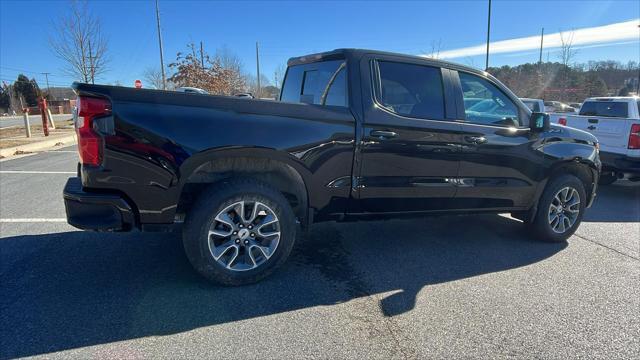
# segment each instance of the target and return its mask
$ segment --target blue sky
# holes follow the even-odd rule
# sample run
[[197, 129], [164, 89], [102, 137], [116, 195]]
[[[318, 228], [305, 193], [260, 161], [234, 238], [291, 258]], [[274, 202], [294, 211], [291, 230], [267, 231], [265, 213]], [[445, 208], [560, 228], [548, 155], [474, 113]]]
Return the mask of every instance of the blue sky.
[[[185, 49], [188, 42], [204, 41], [205, 49], [210, 53], [225, 45], [241, 58], [247, 71], [255, 73], [255, 42], [259, 41], [261, 50], [261, 72], [272, 80], [274, 69], [291, 57], [343, 47], [369, 48], [413, 54], [429, 53], [433, 42], [441, 41], [441, 52], [458, 50], [450, 60], [478, 67], [484, 67], [484, 55], [457, 55], [474, 52], [464, 49], [485, 43], [486, 36], [487, 1], [418, 1], [408, 2], [390, 1], [368, 2], [335, 1], [321, 2], [259, 2], [241, 1], [229, 2], [160, 0], [165, 62], [175, 60], [176, 53]], [[52, 86], [68, 86], [73, 79], [63, 73], [64, 64], [48, 48], [47, 33], [55, 19], [64, 16], [68, 1], [22, 1], [0, 0], [0, 80], [14, 80], [20, 71], [36, 79], [44, 87], [44, 77], [40, 72], [51, 72], [49, 79]], [[543, 26], [546, 34], [575, 29], [589, 28], [640, 19], [640, 0], [593, 1], [507, 1], [493, 0], [491, 41], [498, 41], [539, 35]], [[149, 0], [131, 1], [101, 1], [90, 1], [90, 8], [101, 20], [110, 48], [110, 71], [100, 79], [101, 84], [119, 81], [124, 85], [132, 86], [135, 79], [142, 78], [145, 68], [159, 65], [154, 2]], [[614, 39], [596, 44], [585, 44], [578, 46], [577, 62], [610, 59], [626, 62], [640, 60], [640, 28], [637, 37], [620, 41]], [[538, 50], [520, 50], [490, 55], [490, 66], [538, 61]], [[557, 60], [556, 49], [544, 50], [544, 59]]]

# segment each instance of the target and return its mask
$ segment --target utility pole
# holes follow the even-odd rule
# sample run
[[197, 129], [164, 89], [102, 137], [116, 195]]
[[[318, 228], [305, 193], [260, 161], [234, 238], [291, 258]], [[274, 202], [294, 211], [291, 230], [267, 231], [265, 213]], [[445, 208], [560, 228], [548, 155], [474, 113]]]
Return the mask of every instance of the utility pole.
[[155, 5], [156, 5], [156, 9], [157, 27], [159, 43], [160, 59], [161, 70], [162, 78], [162, 82], [163, 90], [166, 90], [166, 78], [163, 57], [163, 49], [161, 31], [160, 20], [159, 9], [158, 0], [156, 0]]
[[50, 89], [49, 85], [48, 76], [50, 73], [46, 72], [42, 73], [41, 74], [45, 75], [47, 87], [47, 92], [49, 96], [50, 94]]
[[488, 68], [489, 60], [489, 53], [490, 33], [491, 11], [491, 0], [489, 0], [488, 3], [488, 17], [487, 34], [486, 51], [486, 55], [485, 72]]
[[259, 51], [258, 42], [256, 42], [256, 56], [257, 76], [257, 93], [256, 95], [259, 99], [261, 92], [260, 75], [259, 56]]
[[543, 45], [544, 33], [544, 28], [542, 28], [541, 37], [540, 49], [539, 58], [539, 64], [543, 63], [542, 62]]
[[201, 65], [203, 72], [205, 69], [203, 54], [203, 43], [204, 42], [200, 41], [200, 51]]

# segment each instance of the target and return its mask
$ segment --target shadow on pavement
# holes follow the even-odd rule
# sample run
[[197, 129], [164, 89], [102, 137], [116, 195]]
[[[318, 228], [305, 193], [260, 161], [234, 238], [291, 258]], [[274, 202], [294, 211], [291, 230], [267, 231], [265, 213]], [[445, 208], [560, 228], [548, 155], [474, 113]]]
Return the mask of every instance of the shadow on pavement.
[[595, 201], [591, 208], [586, 211], [582, 221], [589, 222], [640, 222], [640, 182], [635, 183], [627, 181], [618, 181], [612, 185], [604, 186], [599, 186], [597, 196]]
[[542, 243], [527, 239], [516, 221], [496, 215], [460, 216], [364, 223], [328, 223], [315, 225], [311, 237], [300, 241], [286, 265], [274, 275], [258, 284], [236, 288], [220, 287], [207, 283], [194, 272], [185, 257], [178, 236], [170, 234], [136, 233], [122, 234], [71, 232], [5, 238], [0, 240], [1, 320], [1, 358], [34, 355], [149, 336], [172, 334], [197, 328], [276, 314], [310, 307], [340, 303], [359, 297], [398, 291], [380, 301], [381, 317], [404, 313], [413, 310], [417, 293], [426, 286], [519, 267], [538, 262], [561, 251], [566, 245]]

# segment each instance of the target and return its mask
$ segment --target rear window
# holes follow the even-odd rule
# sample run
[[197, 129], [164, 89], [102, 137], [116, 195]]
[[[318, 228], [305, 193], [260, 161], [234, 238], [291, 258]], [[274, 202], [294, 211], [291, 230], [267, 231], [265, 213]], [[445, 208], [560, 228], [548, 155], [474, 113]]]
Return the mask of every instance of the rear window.
[[590, 116], [607, 117], [620, 117], [624, 118], [628, 117], [628, 104], [625, 102], [601, 101], [588, 101], [583, 104], [580, 110], [580, 115]]
[[281, 96], [281, 101], [285, 102], [340, 106], [348, 107], [348, 103], [346, 67], [343, 60], [336, 60], [313, 63], [292, 66], [288, 68]]

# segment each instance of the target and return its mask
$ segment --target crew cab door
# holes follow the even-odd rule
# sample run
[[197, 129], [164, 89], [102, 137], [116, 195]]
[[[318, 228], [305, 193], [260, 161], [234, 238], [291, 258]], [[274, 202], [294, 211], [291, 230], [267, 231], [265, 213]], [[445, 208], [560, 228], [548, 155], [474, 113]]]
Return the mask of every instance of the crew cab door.
[[509, 95], [489, 78], [470, 73], [454, 71], [452, 76], [456, 83], [457, 96], [464, 105], [459, 114], [462, 130], [461, 158], [456, 199], [457, 205], [463, 209], [497, 209], [526, 207], [530, 206], [536, 189], [536, 181], [539, 177], [541, 170], [537, 165], [540, 154], [532, 148], [532, 141], [528, 127], [528, 112], [518, 106], [514, 97]]
[[[362, 128], [361, 141], [355, 188], [359, 212], [370, 213], [386, 213], [450, 209], [456, 192], [455, 181], [458, 172], [459, 160], [458, 146], [461, 140], [461, 125], [455, 122], [455, 107], [452, 88], [449, 79], [449, 70], [427, 65], [422, 61], [413, 63], [409, 60], [389, 58], [365, 59], [361, 65], [363, 84], [364, 123]], [[369, 88], [372, 93], [366, 94]]]

